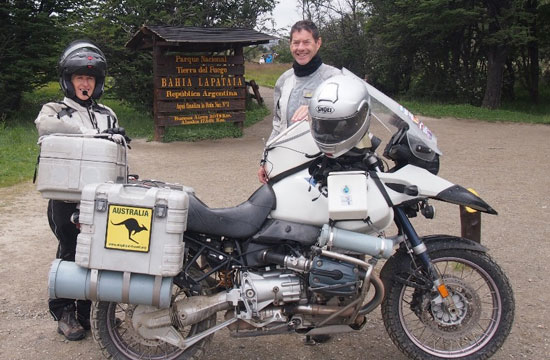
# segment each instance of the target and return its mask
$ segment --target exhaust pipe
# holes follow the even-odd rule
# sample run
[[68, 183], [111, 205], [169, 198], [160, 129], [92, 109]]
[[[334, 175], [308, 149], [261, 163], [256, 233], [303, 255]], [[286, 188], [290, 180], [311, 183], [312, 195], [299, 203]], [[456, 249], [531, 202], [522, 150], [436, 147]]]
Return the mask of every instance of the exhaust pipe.
[[[331, 315], [343, 309], [341, 308], [343, 307], [324, 305], [313, 304], [311, 305], [298, 305], [291, 308], [292, 311], [298, 314], [318, 315], [325, 316]], [[343, 311], [338, 315], [341, 317], [347, 317], [352, 315], [356, 311], [352, 307]]]
[[48, 289], [50, 299], [65, 298], [84, 300], [105, 301], [154, 306], [160, 308], [166, 308], [170, 307], [172, 288], [172, 278], [135, 273], [112, 271], [82, 268], [73, 262], [57, 259], [52, 262], [49, 274]]
[[205, 295], [201, 296], [194, 296], [178, 300], [168, 309], [162, 309], [151, 311], [144, 310], [139, 312], [134, 312], [132, 319], [132, 323], [136, 332], [145, 339], [160, 340], [178, 347], [185, 350], [197, 342], [223, 328], [232, 324], [238, 320], [237, 318], [230, 319], [221, 324], [214, 326], [188, 338], [183, 338], [181, 334], [176, 329], [191, 325], [207, 319], [213, 316], [219, 311], [228, 309], [232, 306], [231, 300], [228, 299], [228, 293], [223, 292], [209, 296]]
[[177, 318], [177, 322], [180, 327], [183, 327], [194, 324], [206, 319], [220, 311], [231, 309], [233, 304], [228, 299], [228, 294], [224, 292], [222, 292], [212, 295], [195, 296], [186, 298], [182, 301], [177, 301], [175, 304], [175, 311], [173, 315]]

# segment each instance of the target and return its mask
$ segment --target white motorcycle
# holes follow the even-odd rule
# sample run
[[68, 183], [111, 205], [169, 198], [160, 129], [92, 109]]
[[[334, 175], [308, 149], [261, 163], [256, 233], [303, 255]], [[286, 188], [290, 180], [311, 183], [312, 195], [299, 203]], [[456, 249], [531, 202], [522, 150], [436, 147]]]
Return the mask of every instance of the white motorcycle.
[[[337, 157], [320, 153], [307, 121], [296, 123], [267, 144], [263, 158], [270, 177], [269, 183], [260, 187], [247, 201], [233, 208], [212, 209], [200, 201], [191, 190], [153, 181], [134, 181], [127, 184], [108, 183], [87, 185], [82, 192], [80, 211], [81, 234], [78, 239], [76, 264], [56, 260], [50, 275], [50, 296], [92, 299], [92, 332], [106, 356], [118, 359], [184, 359], [199, 358], [215, 333], [226, 327], [236, 338], [293, 332], [315, 338], [322, 335], [361, 331], [370, 313], [380, 306], [388, 334], [397, 347], [411, 359], [484, 359], [493, 355], [503, 344], [511, 329], [514, 316], [513, 292], [507, 277], [479, 243], [463, 238], [445, 235], [419, 236], [408, 219], [420, 213], [428, 219], [434, 215], [431, 199], [467, 206], [478, 211], [496, 215], [495, 210], [473, 193], [438, 176], [440, 153], [435, 135], [408, 111], [373, 87], [363, 82], [369, 94], [371, 116], [393, 132], [383, 154], [395, 164], [390, 169], [376, 152], [379, 139], [370, 135], [370, 144]], [[133, 201], [131, 209], [120, 208], [113, 192], [126, 193], [122, 198], [136, 200], [138, 192], [154, 193], [156, 199], [162, 191], [171, 193], [164, 202]], [[175, 238], [172, 244], [159, 251], [159, 239], [169, 235], [152, 231], [146, 248], [137, 244], [139, 233], [161, 228], [160, 221]], [[108, 235], [130, 213], [135, 214], [134, 228], [126, 226], [128, 233], [119, 233], [120, 241]], [[172, 258], [172, 270], [150, 271], [160, 257]], [[107, 252], [123, 255], [106, 262]], [[172, 232], [168, 230], [176, 218], [181, 220]], [[394, 224], [396, 233], [392, 236], [385, 234]], [[378, 276], [375, 266], [385, 259]], [[145, 268], [139, 256], [148, 256]], [[112, 220], [104, 220], [100, 214], [108, 214]], [[335, 109], [317, 108], [330, 114]], [[124, 261], [132, 265], [123, 269]]]

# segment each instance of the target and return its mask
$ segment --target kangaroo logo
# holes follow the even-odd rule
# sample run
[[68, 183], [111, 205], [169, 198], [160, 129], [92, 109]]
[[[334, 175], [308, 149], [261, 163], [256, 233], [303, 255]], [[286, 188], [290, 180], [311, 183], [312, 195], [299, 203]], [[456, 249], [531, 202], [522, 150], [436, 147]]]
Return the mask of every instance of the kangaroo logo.
[[138, 244], [137, 240], [132, 239], [132, 236], [140, 232], [145, 230], [145, 231], [149, 230], [144, 226], [139, 224], [137, 220], [133, 218], [129, 218], [119, 223], [113, 223], [111, 220], [111, 224], [116, 226], [120, 225], [124, 225], [128, 231], [128, 239], [135, 243]]

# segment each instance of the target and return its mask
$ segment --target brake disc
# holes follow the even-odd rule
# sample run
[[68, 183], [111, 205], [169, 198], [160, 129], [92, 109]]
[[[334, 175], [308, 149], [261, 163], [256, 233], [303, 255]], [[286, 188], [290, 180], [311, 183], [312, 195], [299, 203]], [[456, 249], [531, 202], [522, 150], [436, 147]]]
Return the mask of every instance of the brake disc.
[[453, 314], [450, 313], [444, 302], [435, 304], [424, 296], [422, 301], [423, 307], [421, 318], [422, 322], [443, 338], [448, 339], [453, 339], [464, 334], [471, 334], [472, 329], [477, 326], [481, 316], [481, 300], [475, 289], [461, 279], [449, 276], [444, 276], [443, 280], [454, 303], [457, 311]]

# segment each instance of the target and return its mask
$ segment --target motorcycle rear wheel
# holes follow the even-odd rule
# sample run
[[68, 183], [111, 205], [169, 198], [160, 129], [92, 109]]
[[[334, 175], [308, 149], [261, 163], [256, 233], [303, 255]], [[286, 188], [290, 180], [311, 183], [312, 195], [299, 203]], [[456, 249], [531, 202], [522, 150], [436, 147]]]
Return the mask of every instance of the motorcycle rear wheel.
[[[112, 302], [96, 302], [92, 304], [91, 318], [92, 334], [104, 354], [108, 359], [125, 360], [158, 360], [162, 359], [173, 360], [196, 360], [201, 358], [214, 335], [208, 336], [185, 350], [159, 340], [152, 340], [143, 338], [133, 328], [132, 319], [133, 311], [139, 306]], [[211, 317], [193, 325], [178, 330], [184, 338], [197, 334], [215, 325], [216, 319], [215, 315]], [[189, 292], [174, 285], [173, 301], [189, 296]]]
[[457, 307], [457, 313], [449, 314], [442, 305], [432, 304], [430, 300], [430, 291], [416, 289], [397, 281], [390, 282], [381, 308], [385, 327], [395, 345], [411, 359], [486, 359], [493, 355], [503, 344], [511, 329], [514, 316], [514, 300], [511, 286], [506, 276], [497, 264], [486, 253], [462, 249], [443, 249], [433, 251], [429, 254], [433, 264], [439, 271]]

